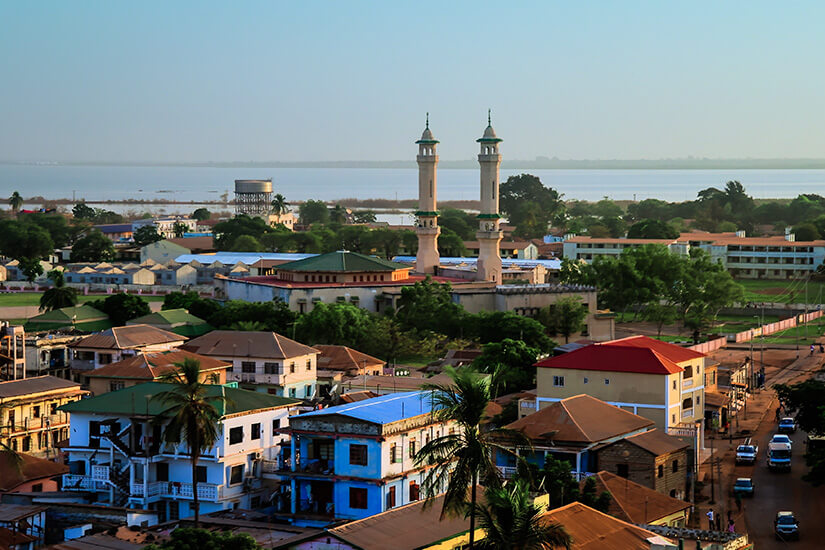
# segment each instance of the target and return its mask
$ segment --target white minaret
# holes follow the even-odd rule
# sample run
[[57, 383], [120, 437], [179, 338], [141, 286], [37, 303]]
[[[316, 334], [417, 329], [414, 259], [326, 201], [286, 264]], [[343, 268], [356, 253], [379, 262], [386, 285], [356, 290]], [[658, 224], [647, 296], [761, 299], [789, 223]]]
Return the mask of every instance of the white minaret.
[[440, 261], [437, 245], [437, 240], [440, 233], [437, 216], [437, 181], [436, 177], [438, 160], [436, 152], [437, 141], [429, 128], [428, 114], [427, 112], [426, 126], [421, 138], [415, 142], [419, 147], [417, 158], [419, 170], [419, 208], [415, 213], [418, 219], [416, 230], [418, 237], [418, 248], [415, 271], [420, 273], [433, 274]]
[[502, 263], [500, 255], [500, 245], [503, 235], [499, 228], [499, 171], [501, 160], [498, 145], [502, 140], [496, 136], [495, 132], [491, 125], [490, 114], [488, 109], [488, 125], [482, 137], [477, 140], [480, 145], [480, 152], [478, 156], [480, 167], [480, 195], [481, 205], [479, 218], [479, 230], [476, 235], [479, 242], [479, 255], [477, 267], [477, 276], [479, 280], [485, 280], [500, 284], [502, 279]]

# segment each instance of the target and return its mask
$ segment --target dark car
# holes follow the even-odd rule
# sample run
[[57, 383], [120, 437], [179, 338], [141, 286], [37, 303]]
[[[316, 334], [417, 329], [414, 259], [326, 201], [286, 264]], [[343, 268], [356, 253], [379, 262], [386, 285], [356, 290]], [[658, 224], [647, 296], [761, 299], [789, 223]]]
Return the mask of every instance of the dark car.
[[785, 417], [780, 420], [777, 431], [780, 433], [795, 433], [797, 428], [796, 423], [794, 419], [790, 417]]
[[775, 523], [775, 535], [778, 540], [788, 540], [792, 539], [797, 540], [799, 539], [799, 523], [792, 511], [779, 511], [776, 516]]
[[734, 495], [738, 494], [744, 497], [753, 497], [755, 493], [755, 490], [753, 482], [751, 478], [738, 478], [735, 482], [733, 489], [733, 493]]

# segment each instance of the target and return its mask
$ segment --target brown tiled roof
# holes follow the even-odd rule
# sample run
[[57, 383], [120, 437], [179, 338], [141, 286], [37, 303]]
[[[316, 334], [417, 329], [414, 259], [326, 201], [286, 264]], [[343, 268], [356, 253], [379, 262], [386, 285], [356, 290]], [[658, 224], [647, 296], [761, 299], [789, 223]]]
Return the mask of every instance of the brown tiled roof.
[[0, 491], [6, 492], [11, 491], [20, 485], [27, 482], [48, 478], [69, 472], [68, 466], [44, 459], [35, 457], [27, 454], [19, 454], [22, 463], [19, 469], [10, 463], [5, 462], [9, 459], [4, 455], [0, 455]]
[[0, 398], [6, 398], [26, 396], [29, 394], [58, 390], [79, 390], [81, 384], [53, 376], [47, 375], [12, 381], [0, 382]]
[[705, 405], [715, 407], [723, 407], [729, 404], [729, 400], [728, 396], [719, 392], [707, 391], [704, 393]]
[[250, 357], [283, 359], [310, 354], [319, 353], [317, 349], [300, 343], [273, 332], [216, 330], [194, 339], [186, 343], [182, 348], [199, 354], [223, 357]]
[[553, 522], [561, 524], [572, 538], [571, 550], [650, 550], [651, 544], [647, 539], [658, 536], [651, 532], [591, 508], [579, 502], [575, 502], [547, 512], [543, 515], [543, 520], [547, 522]]
[[381, 360], [346, 346], [334, 345], [317, 345], [313, 346], [321, 353], [317, 358], [318, 368], [333, 370], [353, 371], [357, 372], [362, 371], [365, 367], [383, 367], [386, 363]]
[[526, 436], [533, 440], [551, 439], [556, 442], [593, 443], [620, 436], [652, 426], [653, 422], [588, 395], [583, 394], [561, 400], [506, 426], [507, 428], [521, 431]]
[[[592, 476], [596, 484], [597, 492], [608, 491], [612, 496], [608, 513], [621, 520], [636, 524], [649, 524], [671, 515], [690, 508], [690, 503], [671, 497], [617, 475], [605, 471], [601, 471]], [[582, 485], [587, 481], [582, 480]]]
[[203, 251], [216, 251], [213, 236], [209, 235], [209, 236], [188, 237], [180, 238], [169, 238], [168, 241], [191, 250], [192, 252]]
[[425, 501], [420, 501], [386, 511], [366, 518], [328, 529], [329, 534], [363, 550], [411, 550], [429, 546], [439, 541], [467, 532], [469, 528], [469, 520], [460, 515], [440, 518], [444, 496], [438, 496], [425, 508]]
[[359, 391], [355, 391], [341, 395], [340, 399], [342, 403], [351, 403], [364, 400], [373, 398], [379, 395], [369, 390], [361, 390]]
[[156, 380], [166, 373], [175, 371], [179, 368], [174, 365], [187, 359], [193, 359], [198, 361], [202, 372], [224, 369], [230, 367], [230, 363], [181, 349], [175, 349], [167, 351], [146, 353], [119, 361], [94, 370], [86, 376], [90, 377], [140, 379], [145, 380]]
[[686, 448], [688, 444], [676, 437], [667, 434], [658, 429], [654, 429], [646, 432], [625, 438], [626, 441], [657, 456], [663, 455]]
[[133, 349], [153, 345], [178, 342], [186, 341], [186, 337], [148, 325], [128, 325], [121, 327], [114, 327], [105, 331], [91, 335], [74, 343], [69, 347], [82, 348], [105, 349]]

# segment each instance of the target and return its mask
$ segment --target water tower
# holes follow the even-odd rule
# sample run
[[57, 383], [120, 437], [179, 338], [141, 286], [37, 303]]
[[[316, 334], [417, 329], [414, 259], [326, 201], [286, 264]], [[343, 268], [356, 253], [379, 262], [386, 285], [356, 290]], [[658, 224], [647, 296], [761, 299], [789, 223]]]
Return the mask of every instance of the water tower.
[[254, 217], [259, 217], [266, 218], [271, 209], [272, 182], [271, 178], [264, 180], [235, 180], [235, 197], [236, 215], [240, 214], [244, 214]]

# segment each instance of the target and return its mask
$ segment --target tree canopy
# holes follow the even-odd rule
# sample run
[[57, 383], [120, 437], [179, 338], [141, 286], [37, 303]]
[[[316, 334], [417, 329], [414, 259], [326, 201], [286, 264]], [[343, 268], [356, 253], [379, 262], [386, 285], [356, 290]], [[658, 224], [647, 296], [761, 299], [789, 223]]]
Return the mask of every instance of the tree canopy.
[[91, 231], [88, 235], [78, 240], [72, 247], [70, 259], [74, 262], [100, 262], [113, 260], [115, 256], [115, 250], [112, 241], [97, 229]]
[[133, 239], [136, 245], [141, 247], [164, 239], [157, 231], [156, 227], [153, 225], [143, 225], [136, 230], [133, 234]]
[[316, 223], [320, 223], [324, 224], [330, 222], [330, 212], [326, 205], [323, 201], [313, 200], [309, 200], [299, 205], [299, 219], [301, 224], [306, 226]]
[[500, 186], [500, 208], [507, 216], [511, 225], [516, 225], [516, 235], [526, 238], [538, 238], [547, 234], [550, 223], [560, 223], [564, 219], [565, 207], [560, 195], [556, 190], [544, 186], [538, 177], [528, 174], [523, 174], [516, 176], [511, 176]]
[[152, 313], [149, 305], [144, 299], [138, 296], [121, 292], [116, 294], [111, 295], [104, 299], [100, 299], [87, 303], [92, 307], [107, 314], [111, 322], [115, 326], [124, 326], [127, 321]]

